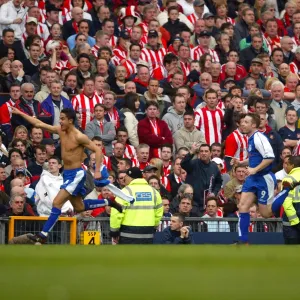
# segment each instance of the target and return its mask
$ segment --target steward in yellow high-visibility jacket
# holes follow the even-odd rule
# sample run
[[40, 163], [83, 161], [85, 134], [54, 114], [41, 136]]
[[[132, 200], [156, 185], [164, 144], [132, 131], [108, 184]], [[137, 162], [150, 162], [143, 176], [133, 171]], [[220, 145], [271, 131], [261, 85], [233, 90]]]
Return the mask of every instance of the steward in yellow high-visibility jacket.
[[300, 156], [292, 156], [288, 158], [286, 166], [286, 170], [288, 174], [282, 181], [282, 186], [289, 185], [293, 186], [297, 185], [294, 189], [290, 190], [283, 204], [284, 211], [283, 218], [283, 233], [284, 239], [286, 244], [300, 244], [300, 186], [298, 185], [300, 181]]
[[139, 168], [134, 167], [127, 170], [125, 178], [126, 187], [122, 189], [123, 192], [133, 196], [135, 200], [133, 204], [130, 203], [117, 197], [115, 200], [123, 206], [123, 212], [121, 213], [113, 208], [111, 209], [110, 224], [110, 231], [112, 238], [116, 241], [118, 240], [119, 244], [152, 244], [156, 228], [159, 224], [163, 214], [162, 200], [158, 191], [151, 187], [143, 177], [142, 173]]

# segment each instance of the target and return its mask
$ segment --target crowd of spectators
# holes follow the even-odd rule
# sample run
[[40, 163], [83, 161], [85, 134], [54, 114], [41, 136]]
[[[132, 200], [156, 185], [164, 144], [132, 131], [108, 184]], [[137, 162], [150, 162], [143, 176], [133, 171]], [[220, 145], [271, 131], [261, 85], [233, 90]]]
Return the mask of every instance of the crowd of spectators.
[[[269, 138], [275, 155], [273, 167], [279, 185], [286, 174], [285, 169], [286, 157], [300, 154], [300, 87], [299, 83], [300, 65], [300, 0], [244, 0], [127, 0], [39, 0], [0, 0], [0, 89], [1, 95], [0, 118], [1, 131], [0, 144], [0, 211], [2, 215], [49, 216], [53, 199], [61, 186], [63, 169], [59, 136], [34, 127], [18, 115], [12, 115], [12, 106], [51, 125], [58, 125], [62, 108], [73, 108], [77, 115], [76, 127], [103, 149], [103, 161], [110, 173], [110, 182], [123, 189], [126, 170], [133, 166], [139, 167], [148, 183], [161, 193], [163, 200], [165, 217], [177, 216], [176, 224], [180, 224], [181, 216], [211, 218], [238, 217], [237, 208], [245, 176], [245, 167], [231, 166], [232, 157], [241, 161], [247, 158], [247, 138], [240, 129], [246, 112], [256, 112], [260, 117], [260, 130]], [[90, 198], [114, 198], [107, 188], [95, 188], [93, 181], [95, 154], [87, 152], [82, 165], [87, 171], [86, 187]], [[207, 232], [230, 232], [229, 223], [206, 220], [201, 225]], [[99, 208], [83, 214], [85, 216], [109, 216], [110, 209]], [[73, 216], [75, 212], [68, 201], [62, 210], [64, 216]], [[255, 205], [252, 216], [259, 217]], [[269, 229], [265, 226], [261, 226], [262, 232]], [[185, 236], [186, 228], [180, 231]]]

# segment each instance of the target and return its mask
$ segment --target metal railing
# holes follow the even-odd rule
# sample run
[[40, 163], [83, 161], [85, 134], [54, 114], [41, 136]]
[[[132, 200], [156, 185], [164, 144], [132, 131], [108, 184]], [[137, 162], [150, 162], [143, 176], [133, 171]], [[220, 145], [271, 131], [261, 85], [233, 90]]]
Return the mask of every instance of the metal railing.
[[[67, 218], [61, 217], [49, 235], [48, 242], [50, 244], [80, 244], [82, 233], [86, 231], [95, 232], [99, 232], [100, 236], [100, 243], [105, 245], [112, 244], [112, 240], [109, 233], [110, 229], [109, 218], [105, 217], [87, 218]], [[28, 233], [32, 233], [34, 234], [40, 232], [47, 217], [5, 217], [0, 219], [0, 244], [6, 244], [12, 237]], [[230, 233], [234, 233], [238, 232], [238, 218], [186, 218], [185, 225], [190, 226], [192, 231], [195, 233]], [[268, 234], [269, 233], [278, 233], [282, 232], [282, 221], [280, 218], [266, 219], [251, 219], [249, 230], [251, 232]], [[158, 228], [160, 232], [170, 224], [170, 218], [163, 218]]]

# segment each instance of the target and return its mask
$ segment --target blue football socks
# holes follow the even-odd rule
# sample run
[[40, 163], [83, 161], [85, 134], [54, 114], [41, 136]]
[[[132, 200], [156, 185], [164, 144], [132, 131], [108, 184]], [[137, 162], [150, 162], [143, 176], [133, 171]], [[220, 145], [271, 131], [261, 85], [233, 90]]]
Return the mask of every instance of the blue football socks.
[[239, 216], [238, 230], [239, 232], [239, 240], [244, 243], [247, 243], [248, 241], [248, 230], [250, 223], [250, 214], [248, 213], [240, 213]]
[[52, 230], [58, 220], [58, 219], [61, 214], [61, 210], [55, 207], [53, 207], [51, 211], [51, 213], [48, 219], [44, 225], [41, 234], [42, 236], [47, 237], [49, 232]]

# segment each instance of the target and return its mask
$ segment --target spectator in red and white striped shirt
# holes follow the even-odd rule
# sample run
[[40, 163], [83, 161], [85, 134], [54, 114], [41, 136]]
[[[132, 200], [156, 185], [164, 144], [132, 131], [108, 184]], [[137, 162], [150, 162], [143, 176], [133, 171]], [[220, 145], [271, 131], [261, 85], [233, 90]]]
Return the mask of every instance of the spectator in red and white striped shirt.
[[221, 109], [217, 108], [218, 102], [218, 96], [216, 90], [210, 89], [205, 92], [204, 98], [206, 103], [206, 105], [204, 108], [196, 109], [195, 114], [195, 126], [204, 133], [205, 139], [209, 145], [216, 142], [221, 143], [222, 139], [222, 135], [221, 134], [223, 126], [223, 118], [224, 114]]
[[133, 165], [134, 166], [139, 167], [142, 172], [145, 168], [145, 167], [149, 165], [149, 162], [150, 146], [146, 144], [139, 144], [139, 145], [136, 149], [137, 153], [137, 157], [136, 159], [132, 159]]
[[241, 124], [245, 116], [244, 114], [240, 114], [239, 116], [235, 118], [236, 124], [238, 128], [231, 133], [227, 138], [225, 141], [225, 148], [224, 155], [225, 153], [225, 158], [224, 158], [227, 170], [230, 171], [232, 167], [231, 162], [231, 161], [234, 157], [240, 161], [245, 161], [248, 157], [248, 153], [247, 149], [248, 145], [248, 137], [244, 134], [242, 133], [241, 128]]
[[84, 82], [83, 87], [83, 91], [81, 94], [77, 95], [72, 99], [72, 103], [74, 110], [79, 112], [81, 115], [82, 119], [81, 124], [79, 124], [82, 129], [85, 130], [86, 126], [86, 124], [92, 120], [93, 118], [94, 106], [99, 103], [102, 103], [102, 99], [95, 93], [95, 87], [94, 80], [91, 78], [87, 78]]
[[202, 19], [204, 11], [205, 1], [203, 0], [195, 0], [193, 3], [194, 13], [193, 13], [187, 17], [190, 22], [195, 26], [196, 21], [200, 19]]
[[198, 39], [199, 45], [191, 50], [191, 58], [194, 60], [199, 60], [201, 56], [205, 53], [209, 53], [212, 57], [212, 61], [219, 62], [219, 58], [217, 52], [214, 50], [210, 48], [211, 34], [209, 31], [203, 30], [205, 31], [200, 32]]
[[141, 55], [141, 59], [147, 62], [148, 62], [150, 69], [150, 73], [158, 66], [162, 66], [163, 64], [163, 59], [166, 54], [166, 50], [162, 45], [158, 43], [158, 32], [154, 30], [150, 30], [148, 34], [148, 42], [145, 47], [142, 51]]
[[121, 143], [125, 146], [125, 150], [124, 157], [130, 159], [136, 159], [137, 157], [136, 151], [135, 148], [127, 143], [128, 139], [128, 133], [126, 128], [122, 126], [117, 129], [116, 134], [117, 142]]

